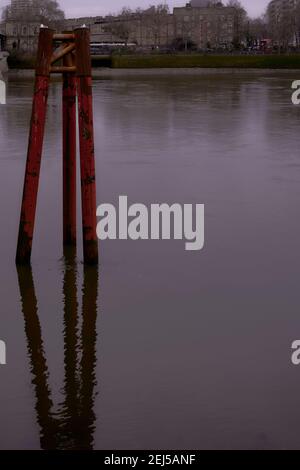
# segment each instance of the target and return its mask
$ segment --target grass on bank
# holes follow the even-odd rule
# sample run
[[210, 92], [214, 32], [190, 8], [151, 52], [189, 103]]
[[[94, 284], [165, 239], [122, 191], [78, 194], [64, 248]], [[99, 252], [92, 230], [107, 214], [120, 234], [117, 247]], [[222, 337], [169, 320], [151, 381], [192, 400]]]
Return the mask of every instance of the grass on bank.
[[120, 56], [112, 56], [112, 68], [192, 68], [196, 67], [201, 68], [247, 68], [294, 69], [300, 68], [300, 55], [238, 55], [234, 56], [226, 55], [221, 56], [211, 55], [177, 55], [158, 55], [140, 56], [136, 55]]

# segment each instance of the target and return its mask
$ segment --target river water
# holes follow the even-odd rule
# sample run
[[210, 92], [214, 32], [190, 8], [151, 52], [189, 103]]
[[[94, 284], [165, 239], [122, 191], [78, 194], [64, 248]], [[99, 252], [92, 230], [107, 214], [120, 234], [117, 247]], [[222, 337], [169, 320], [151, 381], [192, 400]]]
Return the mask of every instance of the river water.
[[72, 252], [63, 256], [62, 233], [61, 83], [53, 82], [50, 94], [31, 269], [16, 269], [14, 262], [25, 164], [33, 84], [31, 80], [9, 78], [7, 104], [0, 107], [0, 274], [0, 337], [7, 345], [7, 365], [0, 368], [0, 449], [271, 449], [300, 448], [300, 369], [291, 364], [291, 343], [300, 337], [300, 155], [299, 144], [300, 108], [291, 103], [291, 82], [300, 78], [296, 72], [217, 72], [136, 72], [101, 75], [94, 83], [95, 140], [97, 179], [97, 203], [117, 203], [119, 195], [127, 195], [130, 203], [205, 203], [206, 242], [203, 252], [186, 252], [182, 241], [106, 241], [100, 243], [100, 268], [83, 268], [80, 229], [77, 258]]

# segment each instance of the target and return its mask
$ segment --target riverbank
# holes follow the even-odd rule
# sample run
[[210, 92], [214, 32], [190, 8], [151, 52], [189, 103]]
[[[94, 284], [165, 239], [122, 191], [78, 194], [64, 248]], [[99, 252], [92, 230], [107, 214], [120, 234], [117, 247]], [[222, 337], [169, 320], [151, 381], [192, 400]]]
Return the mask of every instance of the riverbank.
[[[300, 69], [300, 54], [282, 55], [222, 55], [176, 54], [164, 54], [156, 55], [152, 54], [150, 55], [124, 55], [98, 56], [92, 58], [92, 64], [93, 68], [131, 69], [180, 68], [207, 68], [252, 69]], [[9, 61], [9, 67], [12, 69], [30, 69], [34, 68], [35, 61], [33, 58], [19, 59], [10, 56]]]
[[[104, 68], [99, 67], [92, 69], [92, 76], [94, 80], [113, 79], [149, 79], [149, 77], [164, 77], [169, 79], [172, 77], [210, 77], [215, 78], [219, 76], [226, 76], [230, 75], [240, 77], [247, 75], [252, 77], [261, 76], [267, 77], [270, 76], [283, 77], [290, 76], [293, 78], [297, 77], [299, 73], [299, 69], [281, 69], [239, 68], [144, 68], [132, 69], [126, 68], [122, 69]], [[10, 69], [8, 73], [4, 75], [8, 80], [18, 81], [31, 81], [34, 79], [35, 69]], [[52, 75], [51, 81], [61, 81], [61, 74]]]
[[[212, 55], [158, 55], [140, 56], [136, 55], [120, 56], [112, 56], [112, 68], [200, 68], [233, 68], [286, 69], [300, 69], [300, 55], [224, 55], [220, 56]], [[96, 66], [96, 57], [94, 60], [94, 66]]]

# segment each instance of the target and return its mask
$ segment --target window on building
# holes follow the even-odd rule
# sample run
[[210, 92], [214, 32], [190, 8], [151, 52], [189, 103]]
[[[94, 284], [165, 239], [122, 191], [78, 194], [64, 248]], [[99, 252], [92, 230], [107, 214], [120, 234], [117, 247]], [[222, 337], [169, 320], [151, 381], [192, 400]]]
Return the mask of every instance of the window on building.
[[27, 34], [27, 27], [25, 26], [23, 26], [22, 30], [22, 34], [25, 35]]

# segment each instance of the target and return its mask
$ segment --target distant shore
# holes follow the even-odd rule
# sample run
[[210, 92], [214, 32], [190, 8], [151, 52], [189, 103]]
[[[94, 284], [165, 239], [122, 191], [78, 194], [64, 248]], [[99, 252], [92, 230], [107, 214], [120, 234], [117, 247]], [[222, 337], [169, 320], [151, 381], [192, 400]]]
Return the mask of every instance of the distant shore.
[[[94, 80], [119, 79], [149, 79], [157, 77], [164, 78], [171, 81], [173, 77], [200, 77], [211, 77], [212, 79], [224, 75], [241, 76], [246, 75], [247, 77], [252, 76], [282, 76], [280, 77], [288, 76], [294, 79], [300, 78], [300, 74], [299, 69], [278, 69], [232, 68], [179, 68], [125, 69], [99, 68], [92, 68], [92, 76]], [[11, 69], [8, 74], [4, 74], [4, 80], [21, 81], [28, 81], [33, 82], [35, 74], [35, 69]], [[57, 74], [52, 76], [51, 81], [61, 81], [61, 75]]]
[[[300, 54], [274, 55], [241, 55], [179, 54], [151, 54], [149, 55], [122, 55], [102, 56], [92, 57], [92, 64], [93, 68], [129, 69], [182, 68], [207, 68], [252, 69], [300, 69]], [[34, 58], [18, 59], [10, 57], [9, 62], [10, 69], [33, 69], [35, 64]]]
[[[112, 68], [230, 68], [234, 68], [285, 69], [300, 69], [300, 55], [211, 55], [177, 55], [156, 55], [140, 56], [136, 55], [120, 56], [112, 56]], [[96, 64], [97, 59], [93, 60]]]

